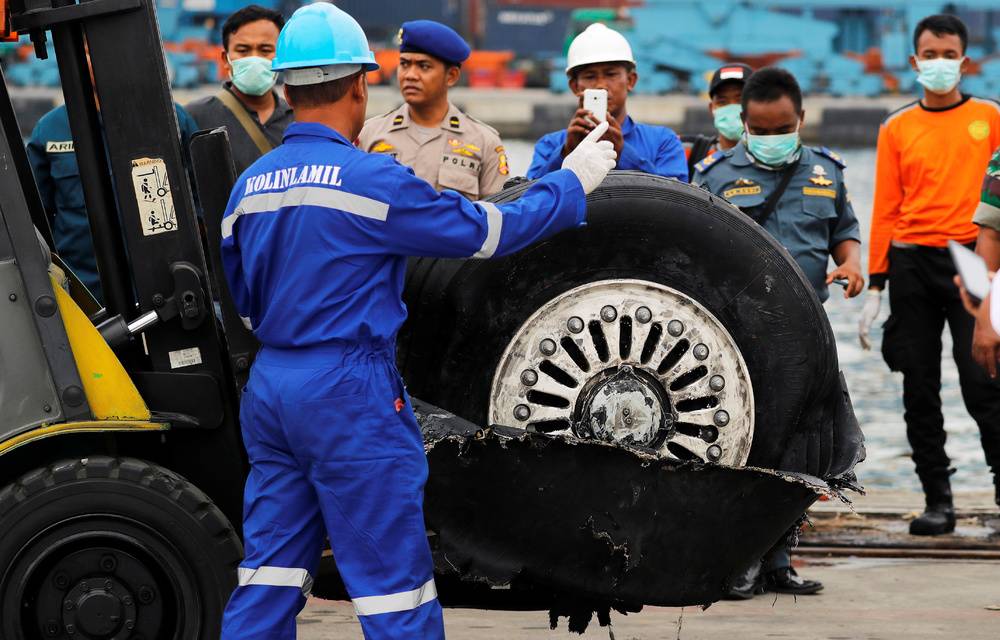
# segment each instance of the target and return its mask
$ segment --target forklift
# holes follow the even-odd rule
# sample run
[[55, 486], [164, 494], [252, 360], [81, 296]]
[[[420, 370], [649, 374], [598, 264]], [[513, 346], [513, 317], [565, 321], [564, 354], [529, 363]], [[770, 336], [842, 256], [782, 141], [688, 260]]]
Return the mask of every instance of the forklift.
[[[105, 300], [99, 304], [53, 250], [52, 232], [29, 165], [6, 82], [0, 81], [0, 492], [0, 640], [211, 640], [219, 636], [222, 614], [241, 561], [242, 491], [249, 467], [239, 431], [239, 402], [258, 344], [237, 313], [221, 274], [221, 220], [236, 176], [225, 129], [201, 132], [182, 149], [152, 0], [0, 0], [0, 38], [30, 37], [37, 56], [46, 58], [49, 38], [55, 51]], [[501, 301], [518, 276], [546, 264], [528, 250], [503, 261], [413, 261], [407, 285], [412, 321], [401, 336], [400, 359], [416, 393], [473, 421], [412, 397], [429, 461], [425, 514], [442, 604], [550, 610], [550, 620], [568, 616], [571, 630], [582, 631], [594, 612], [604, 625], [611, 609], [637, 612], [643, 605], [707, 605], [800, 519], [813, 500], [855, 486], [854, 465], [863, 458], [863, 441], [838, 371], [831, 329], [804, 278], [784, 250], [729, 205], [685, 184], [633, 172], [614, 172], [588, 204], [589, 225], [537, 248], [542, 254], [566, 243], [621, 260], [646, 260], [620, 247], [639, 245], [652, 227], [687, 220], [688, 230], [658, 233], [661, 238], [700, 239], [703, 219], [753, 249], [756, 284], [738, 289], [751, 311], [781, 292], [788, 323], [812, 327], [799, 333], [811, 360], [754, 355], [737, 372], [747, 392], [726, 401], [742, 402], [747, 434], [707, 427], [686, 436], [675, 427], [669, 389], [646, 377], [631, 396], [663, 400], [662, 422], [641, 443], [610, 426], [594, 433], [567, 403], [572, 433], [510, 427], [510, 417], [485, 409], [500, 402], [533, 394], [500, 374], [521, 365], [496, 363], [529, 352], [509, 346], [567, 297], [552, 295], [579, 285], [616, 304], [630, 286], [670, 313], [672, 299], [709, 324], [742, 364], [730, 332], [751, 331], [753, 344], [766, 343], [737, 304], [709, 314], [695, 299], [714, 288], [682, 294], [691, 271], [677, 271], [673, 285], [639, 262], [615, 268], [614, 280], [591, 282], [607, 265], [584, 271], [571, 262], [546, 275], [552, 289]], [[484, 333], [457, 319], [494, 305], [501, 312], [476, 318], [505, 325], [489, 328], [490, 350], [455, 348], [468, 372], [436, 360], [446, 341]], [[583, 390], [617, 404], [615, 380], [644, 368], [622, 348], [613, 364], [594, 362], [596, 381]], [[346, 598], [332, 555], [326, 550], [312, 592], [319, 597]], [[762, 370], [806, 378], [791, 393], [749, 383]], [[743, 449], [733, 463], [713, 454], [709, 443], [731, 434]], [[677, 457], [668, 438], [704, 445], [709, 458]], [[490, 198], [501, 203], [528, 188], [521, 182]], [[796, 403], [795, 410], [760, 413], [778, 401]], [[619, 211], [616, 202], [640, 203], [648, 210]], [[608, 240], [615, 232], [639, 234], [639, 240]], [[471, 305], [469, 294], [497, 298]], [[700, 411], [712, 419], [715, 396]], [[706, 266], [698, 255], [683, 268]]]

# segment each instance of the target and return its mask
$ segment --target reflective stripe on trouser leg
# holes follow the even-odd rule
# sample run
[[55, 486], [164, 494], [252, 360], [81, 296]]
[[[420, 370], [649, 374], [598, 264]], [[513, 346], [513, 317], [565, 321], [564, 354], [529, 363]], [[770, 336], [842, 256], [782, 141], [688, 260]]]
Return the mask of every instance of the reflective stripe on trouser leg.
[[244, 504], [244, 535], [245, 557], [239, 569], [239, 585], [234, 591], [225, 610], [221, 640], [284, 640], [295, 638], [295, 617], [302, 607], [316, 571], [323, 540], [323, 528], [315, 493], [295, 459], [287, 450], [278, 419], [273, 410], [274, 392], [259, 375], [253, 377], [241, 403], [241, 419], [244, 441], [252, 465], [246, 484]]

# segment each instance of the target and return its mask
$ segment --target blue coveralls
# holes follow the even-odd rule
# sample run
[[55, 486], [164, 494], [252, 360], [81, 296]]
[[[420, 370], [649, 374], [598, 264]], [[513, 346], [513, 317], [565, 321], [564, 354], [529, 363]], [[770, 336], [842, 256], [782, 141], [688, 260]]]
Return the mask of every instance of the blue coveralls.
[[[626, 116], [622, 129], [624, 145], [617, 161], [616, 170], [635, 170], [666, 177], [674, 177], [682, 181], [688, 181], [687, 161], [683, 145], [676, 133], [667, 127], [635, 123], [630, 116]], [[527, 177], [532, 179], [541, 177], [560, 168], [563, 160], [562, 150], [566, 141], [567, 131], [564, 129], [547, 134], [538, 140], [535, 146], [532, 162], [527, 172]]]
[[[61, 105], [44, 115], [37, 123], [26, 145], [27, 153], [45, 210], [49, 217], [56, 251], [98, 301], [102, 301], [102, 292], [74, 146], [65, 105]], [[181, 106], [174, 103], [184, 152], [186, 157], [191, 138], [197, 129], [195, 122]]]
[[245, 491], [244, 531], [246, 554], [239, 571], [239, 585], [226, 608], [222, 637], [228, 640], [275, 640], [295, 637], [294, 615], [302, 608], [320, 558], [324, 534], [328, 535], [338, 568], [367, 638], [433, 639], [445, 637], [422, 510], [423, 490], [428, 470], [421, 435], [394, 361], [394, 339], [407, 314], [401, 299], [407, 256], [482, 257], [511, 253], [558, 231], [583, 224], [586, 206], [581, 184], [572, 172], [559, 170], [529, 188], [520, 200], [500, 205], [469, 201], [450, 189], [440, 193], [387, 155], [362, 153], [336, 131], [316, 123], [293, 123], [286, 131], [283, 145], [259, 159], [237, 181], [223, 221], [222, 257], [234, 302], [262, 344], [241, 401], [241, 423], [251, 468]]

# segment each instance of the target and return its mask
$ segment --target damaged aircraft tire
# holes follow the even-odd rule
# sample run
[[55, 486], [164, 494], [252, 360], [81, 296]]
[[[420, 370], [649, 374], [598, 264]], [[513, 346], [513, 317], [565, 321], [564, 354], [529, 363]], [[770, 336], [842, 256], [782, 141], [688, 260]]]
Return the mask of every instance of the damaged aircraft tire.
[[243, 549], [230, 523], [205, 494], [173, 472], [142, 460], [96, 456], [90, 458], [65, 460], [28, 473], [0, 490], [0, 633], [0, 637], [11, 640], [143, 638], [147, 640], [189, 640], [218, 638], [223, 608], [236, 582], [236, 570]]
[[[654, 447], [669, 457], [785, 469], [823, 476], [832, 464], [836, 402], [842, 399], [834, 337], [821, 304], [789, 254], [765, 231], [724, 200], [684, 183], [635, 172], [613, 172], [588, 199], [588, 225], [562, 233], [511, 256], [490, 260], [416, 259], [410, 264], [405, 295], [410, 317], [399, 338], [399, 363], [413, 395], [480, 424], [498, 424]], [[501, 203], [519, 197], [531, 184], [513, 186], [490, 199]]]

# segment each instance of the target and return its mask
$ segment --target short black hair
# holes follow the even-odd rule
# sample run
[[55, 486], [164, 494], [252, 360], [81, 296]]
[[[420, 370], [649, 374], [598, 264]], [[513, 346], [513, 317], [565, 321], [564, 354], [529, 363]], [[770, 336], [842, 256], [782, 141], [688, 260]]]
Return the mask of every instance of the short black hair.
[[742, 93], [742, 102], [743, 112], [747, 111], [748, 103], [752, 101], [759, 102], [775, 102], [785, 95], [791, 100], [797, 112], [802, 112], [802, 93], [799, 85], [793, 74], [786, 70], [778, 67], [765, 67], [753, 73], [744, 86]]
[[366, 72], [359, 71], [351, 75], [322, 83], [307, 85], [285, 85], [289, 100], [293, 108], [306, 107], [322, 107], [336, 102], [345, 96], [359, 76]]
[[281, 13], [256, 4], [251, 4], [236, 11], [227, 18], [222, 27], [222, 42], [224, 50], [228, 50], [228, 46], [230, 35], [246, 24], [260, 20], [267, 20], [272, 22], [278, 27], [279, 31], [283, 28], [285, 21]]
[[622, 60], [624, 61], [617, 61], [597, 62], [579, 65], [570, 70], [567, 74], [570, 79], [575, 80], [578, 73], [585, 67], [597, 64], [617, 64], [623, 66], [627, 74], [636, 71], [636, 63]]
[[934, 35], [939, 37], [946, 34], [957, 35], [961, 42], [963, 55], [966, 51], [968, 42], [968, 33], [967, 28], [963, 21], [956, 16], [948, 14], [938, 14], [923, 18], [917, 25], [914, 30], [913, 39], [914, 53], [918, 53], [918, 41], [923, 32], [927, 31], [931, 31]]

